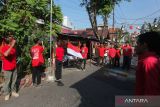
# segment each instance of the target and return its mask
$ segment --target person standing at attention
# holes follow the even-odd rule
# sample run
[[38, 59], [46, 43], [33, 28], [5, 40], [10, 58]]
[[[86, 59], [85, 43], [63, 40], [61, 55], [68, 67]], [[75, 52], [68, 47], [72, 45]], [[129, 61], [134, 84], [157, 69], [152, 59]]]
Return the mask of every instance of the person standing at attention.
[[62, 69], [64, 54], [64, 48], [62, 47], [62, 43], [63, 42], [59, 41], [57, 43], [56, 53], [55, 58], [56, 56], [55, 61], [56, 67], [55, 71], [55, 75], [56, 79], [55, 82], [57, 82], [57, 85], [60, 86], [64, 86], [63, 82], [61, 81], [62, 77]]
[[120, 67], [120, 63], [121, 51], [119, 47], [118, 46], [117, 44], [116, 49], [115, 62], [114, 61], [115, 67]]
[[82, 70], [85, 71], [86, 63], [88, 51], [88, 48], [86, 47], [86, 43], [84, 43], [82, 49], [81, 47], [81, 52], [83, 59], [82, 58], [82, 63], [83, 65]]
[[115, 50], [114, 45], [115, 44], [111, 43], [111, 47], [109, 49], [109, 54], [108, 52], [109, 60], [109, 67], [112, 68], [114, 67], [115, 58], [116, 54], [116, 48]]
[[101, 42], [99, 49], [99, 65], [103, 65], [104, 63], [104, 57], [105, 49], [102, 43]]
[[132, 48], [128, 42], [126, 42], [125, 46], [123, 46], [122, 50], [123, 48], [123, 67], [122, 68], [127, 70], [128, 71], [130, 69], [132, 56], [133, 53]]
[[34, 41], [35, 45], [31, 47], [30, 53], [32, 58], [32, 78], [33, 86], [35, 86], [35, 87], [40, 85], [41, 83], [41, 75], [43, 71], [43, 67], [42, 67], [44, 63], [43, 53], [44, 49], [43, 42], [41, 41], [37, 38], [35, 38]]

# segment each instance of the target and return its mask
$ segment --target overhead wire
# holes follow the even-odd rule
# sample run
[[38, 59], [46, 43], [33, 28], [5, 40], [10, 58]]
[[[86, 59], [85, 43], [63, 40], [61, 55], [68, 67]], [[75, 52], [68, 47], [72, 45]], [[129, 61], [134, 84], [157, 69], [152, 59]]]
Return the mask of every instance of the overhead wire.
[[152, 16], [157, 13], [160, 12], [160, 9], [157, 10], [153, 12], [148, 15], [138, 18], [132, 19], [120, 18], [120, 19], [133, 20], [138, 20], [145, 19], [151, 16]]

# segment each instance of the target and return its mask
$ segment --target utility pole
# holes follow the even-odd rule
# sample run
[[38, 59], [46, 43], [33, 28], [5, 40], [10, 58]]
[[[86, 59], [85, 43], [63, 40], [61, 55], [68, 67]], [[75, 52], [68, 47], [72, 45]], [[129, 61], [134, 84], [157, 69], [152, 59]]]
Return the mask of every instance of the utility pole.
[[113, 6], [113, 22], [112, 27], [114, 30], [115, 20], [115, 12], [114, 14], [115, 8]]
[[53, 7], [53, 1], [52, 0], [49, 2], [51, 2], [50, 6], [51, 4], [50, 9], [50, 64], [49, 64], [51, 68], [51, 59], [52, 47], [52, 14], [53, 10], [52, 5]]
[[112, 38], [112, 43], [113, 41], [113, 37], [115, 36], [114, 32], [115, 34], [114, 30], [115, 32], [115, 6], [114, 8], [115, 4], [114, 6], [114, 0], [113, 1], [113, 22], [112, 27], [113, 31]]

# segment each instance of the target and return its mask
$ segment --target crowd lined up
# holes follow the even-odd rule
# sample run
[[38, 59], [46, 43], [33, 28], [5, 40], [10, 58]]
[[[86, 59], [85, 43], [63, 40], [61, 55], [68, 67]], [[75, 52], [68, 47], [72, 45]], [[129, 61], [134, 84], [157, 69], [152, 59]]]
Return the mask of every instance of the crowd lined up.
[[[149, 33], [142, 34], [138, 37], [136, 49], [135, 49], [138, 56], [138, 65], [136, 75], [136, 94], [139, 95], [160, 95], [160, 57], [160, 47], [158, 44], [160, 40], [160, 34], [157, 32], [147, 32]], [[8, 35], [10, 36], [5, 36], [5, 37], [0, 48], [0, 51], [2, 63], [2, 71], [4, 75], [5, 82], [2, 90], [5, 97], [5, 100], [9, 100], [10, 96], [18, 97], [20, 95], [16, 92], [15, 85], [17, 79], [16, 50], [15, 46], [16, 42], [16, 41], [13, 37], [13, 35]], [[109, 64], [109, 67], [120, 67], [120, 58], [122, 54], [123, 56], [123, 64], [122, 68], [125, 69], [129, 70], [130, 69], [131, 61], [133, 54], [134, 53], [132, 48], [127, 41], [125, 44], [120, 46], [113, 43], [109, 44], [95, 44], [93, 50], [94, 58], [97, 63], [97, 65]], [[41, 83], [41, 73], [43, 69], [44, 59], [43, 53], [45, 49], [45, 48], [42, 41], [35, 37], [34, 42], [35, 44], [31, 47], [30, 52], [30, 53], [32, 60], [32, 78], [33, 86], [38, 87]], [[52, 53], [52, 60], [54, 65], [55, 63], [55, 76], [57, 84], [58, 86], [62, 86], [64, 85], [61, 79], [62, 79], [62, 67], [65, 54], [65, 47], [61, 41], [57, 41], [56, 45], [55, 52]], [[86, 63], [88, 52], [88, 48], [85, 42], [80, 49], [81, 54], [83, 58], [82, 59], [82, 70], [85, 70]]]
[[123, 63], [122, 68], [128, 70], [130, 69], [131, 61], [133, 55], [134, 49], [127, 41], [125, 44], [119, 45], [115, 45], [114, 43], [104, 44], [95, 44], [93, 52], [95, 60], [96, 60], [97, 64], [97, 65], [101, 65], [108, 64], [110, 68], [116, 67], [120, 67], [120, 59], [122, 55], [123, 57]]

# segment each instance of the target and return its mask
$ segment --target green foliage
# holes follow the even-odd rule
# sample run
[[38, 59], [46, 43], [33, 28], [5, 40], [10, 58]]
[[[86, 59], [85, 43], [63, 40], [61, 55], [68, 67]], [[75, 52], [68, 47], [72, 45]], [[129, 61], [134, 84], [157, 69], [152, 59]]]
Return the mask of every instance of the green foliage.
[[[30, 62], [31, 60], [29, 52], [30, 48], [34, 45], [33, 43], [33, 39], [37, 37], [43, 40], [46, 48], [46, 50], [50, 49], [49, 48], [48, 42], [49, 42], [50, 14], [50, 3], [47, 1], [49, 0], [8, 0], [1, 10], [0, 11], [0, 31], [3, 36], [7, 35], [9, 33], [7, 32], [12, 32], [17, 41], [18, 61], [18, 66], [19, 64], [22, 71], [26, 71], [26, 69], [30, 68]], [[53, 5], [53, 14], [52, 12], [53, 17], [53, 26], [52, 33], [55, 37], [57, 33], [60, 32], [61, 28], [61, 26], [57, 25], [62, 23], [63, 14], [62, 16], [61, 8], [59, 6]], [[38, 19], [42, 19], [44, 20], [44, 24], [40, 24], [36, 23], [37, 18]], [[48, 51], [46, 51], [45, 54], [46, 57], [48, 53]], [[58, 23], [54, 23], [55, 19]]]
[[143, 33], [151, 31], [160, 31], [160, 16], [159, 18], [155, 18], [153, 22], [152, 23], [148, 23], [146, 22], [142, 25], [140, 33]]
[[152, 23], [148, 23], [146, 22], [142, 25], [140, 33], [143, 33], [151, 31], [160, 31], [160, 16], [159, 18], [155, 18], [153, 22]]

